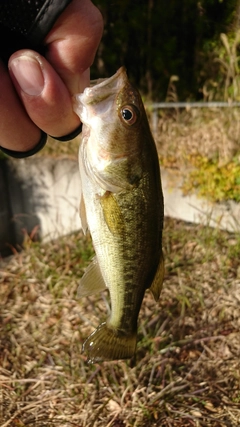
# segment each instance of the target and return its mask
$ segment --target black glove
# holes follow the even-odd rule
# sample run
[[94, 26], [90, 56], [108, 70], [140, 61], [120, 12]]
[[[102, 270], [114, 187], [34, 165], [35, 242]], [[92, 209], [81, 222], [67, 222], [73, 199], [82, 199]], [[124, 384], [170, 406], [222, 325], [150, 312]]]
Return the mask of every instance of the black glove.
[[39, 51], [39, 53], [44, 53], [43, 39], [51, 29], [57, 19], [62, 12], [71, 1], [72, 0], [0, 0], [0, 57], [6, 64], [11, 54], [20, 49], [33, 49]]

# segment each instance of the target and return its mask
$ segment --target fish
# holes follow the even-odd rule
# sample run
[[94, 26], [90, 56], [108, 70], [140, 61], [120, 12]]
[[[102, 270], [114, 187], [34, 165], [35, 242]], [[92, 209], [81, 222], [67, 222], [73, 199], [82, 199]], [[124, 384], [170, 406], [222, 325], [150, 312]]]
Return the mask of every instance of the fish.
[[121, 67], [112, 77], [95, 81], [80, 94], [74, 96], [74, 110], [79, 116], [83, 124], [82, 139], [79, 150], [79, 163], [81, 187], [80, 206], [80, 221], [84, 234], [89, 230], [96, 255], [87, 268], [79, 283], [78, 297], [89, 296], [108, 288], [110, 294], [111, 312], [109, 318], [94, 330], [83, 344], [83, 350], [89, 363], [132, 358], [135, 354], [137, 341], [138, 317], [146, 289], [150, 288], [155, 300], [159, 301], [164, 275], [164, 263], [162, 247], [162, 238], [164, 211], [164, 206], [158, 155], [140, 93], [130, 82], [125, 68]]

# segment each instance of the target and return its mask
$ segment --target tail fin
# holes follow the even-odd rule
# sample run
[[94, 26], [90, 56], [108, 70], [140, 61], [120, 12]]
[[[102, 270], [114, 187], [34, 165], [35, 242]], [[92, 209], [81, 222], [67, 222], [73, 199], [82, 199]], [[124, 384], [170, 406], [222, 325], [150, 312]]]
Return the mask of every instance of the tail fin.
[[107, 360], [114, 360], [131, 358], [135, 354], [136, 344], [137, 338], [136, 333], [131, 335], [127, 335], [123, 332], [117, 329], [112, 328], [105, 323], [102, 323], [86, 340], [83, 345], [83, 350], [86, 354], [88, 358], [88, 362], [91, 363], [101, 362]]

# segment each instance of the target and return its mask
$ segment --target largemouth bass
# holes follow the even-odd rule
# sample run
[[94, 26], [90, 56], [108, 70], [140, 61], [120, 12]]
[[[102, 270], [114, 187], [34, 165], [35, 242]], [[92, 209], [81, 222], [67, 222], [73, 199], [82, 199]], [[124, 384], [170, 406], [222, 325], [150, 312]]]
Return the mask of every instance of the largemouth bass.
[[87, 227], [91, 234], [96, 256], [90, 264], [81, 280], [78, 291], [78, 296], [86, 296], [108, 288], [111, 302], [111, 316], [102, 324], [85, 340], [83, 347], [90, 363], [108, 360], [131, 358], [135, 353], [137, 338], [137, 321], [145, 290], [150, 287], [156, 302], [159, 298], [163, 282], [164, 268], [162, 251], [163, 199], [157, 150], [150, 130], [145, 110], [139, 92], [129, 82], [124, 68], [120, 68], [111, 78], [100, 80], [75, 98], [75, 110], [83, 123], [82, 141], [79, 152], [79, 163], [82, 193], [80, 203], [80, 214], [82, 229], [86, 233]]

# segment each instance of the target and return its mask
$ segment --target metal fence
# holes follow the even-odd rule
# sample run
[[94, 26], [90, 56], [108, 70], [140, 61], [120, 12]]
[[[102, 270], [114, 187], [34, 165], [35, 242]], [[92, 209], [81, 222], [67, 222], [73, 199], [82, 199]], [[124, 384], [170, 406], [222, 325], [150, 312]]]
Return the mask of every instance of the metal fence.
[[240, 102], [226, 102], [221, 101], [217, 102], [163, 102], [150, 104], [146, 105], [146, 107], [150, 112], [151, 110], [151, 122], [152, 130], [154, 134], [157, 132], [158, 126], [158, 110], [163, 109], [176, 109], [203, 108], [227, 108], [240, 107]]

